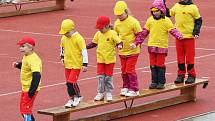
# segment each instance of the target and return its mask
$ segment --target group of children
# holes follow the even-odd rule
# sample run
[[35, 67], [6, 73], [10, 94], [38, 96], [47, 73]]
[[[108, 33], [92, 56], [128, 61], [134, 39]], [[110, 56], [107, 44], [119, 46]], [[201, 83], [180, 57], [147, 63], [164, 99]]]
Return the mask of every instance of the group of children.
[[[164, 89], [166, 80], [165, 75], [166, 70], [165, 61], [168, 51], [168, 32], [176, 38], [176, 45], [178, 68], [178, 75], [175, 81], [175, 84], [184, 83], [185, 73], [188, 72], [188, 77], [185, 82], [186, 83], [194, 83], [196, 76], [194, 65], [195, 47], [195, 39], [199, 37], [202, 20], [198, 10], [197, 6], [193, 4], [192, 0], [180, 0], [169, 10], [166, 6], [165, 0], [155, 0], [150, 9], [151, 15], [147, 20], [143, 28], [141, 26], [138, 20], [129, 14], [128, 7], [124, 1], [117, 1], [114, 8], [114, 14], [117, 18], [114, 24], [114, 28], [110, 25], [110, 19], [106, 16], [100, 16], [97, 18], [96, 27], [98, 30], [95, 34], [92, 42], [86, 45], [84, 39], [79, 32], [76, 31], [74, 22], [70, 19], [63, 20], [59, 34], [62, 35], [60, 46], [61, 48], [60, 57], [65, 69], [65, 72], [67, 91], [70, 98], [65, 107], [74, 107], [78, 105], [82, 99], [77, 81], [81, 70], [87, 72], [88, 58], [87, 50], [96, 47], [97, 63], [97, 71], [98, 85], [97, 94], [94, 98], [95, 101], [103, 100], [106, 96], [106, 101], [112, 101], [113, 79], [113, 71], [116, 60], [116, 47], [118, 50], [118, 54], [120, 58], [123, 84], [120, 95], [125, 96], [139, 96], [139, 89], [137, 75], [135, 69], [136, 63], [141, 50], [141, 45], [148, 35], [148, 49], [151, 73], [151, 83], [149, 87], [151, 89]], [[31, 38], [24, 38], [17, 43], [20, 45], [20, 51], [24, 53], [22, 62], [14, 62], [14, 67], [21, 69], [22, 96], [21, 97], [20, 110], [26, 121], [34, 121], [34, 118], [32, 114], [32, 108], [34, 100], [39, 89], [42, 65], [41, 61], [34, 51], [35, 41]], [[175, 16], [176, 27], [175, 28], [169, 17]]]

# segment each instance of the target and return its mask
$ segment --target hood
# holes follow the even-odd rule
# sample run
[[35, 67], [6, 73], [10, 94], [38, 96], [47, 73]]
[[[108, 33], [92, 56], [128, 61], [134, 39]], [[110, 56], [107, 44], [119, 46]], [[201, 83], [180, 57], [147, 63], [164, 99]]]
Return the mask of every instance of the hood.
[[166, 1], [164, 0], [154, 0], [153, 5], [152, 3], [152, 8], [156, 8], [163, 12], [164, 15], [166, 15], [166, 7], [164, 2]]

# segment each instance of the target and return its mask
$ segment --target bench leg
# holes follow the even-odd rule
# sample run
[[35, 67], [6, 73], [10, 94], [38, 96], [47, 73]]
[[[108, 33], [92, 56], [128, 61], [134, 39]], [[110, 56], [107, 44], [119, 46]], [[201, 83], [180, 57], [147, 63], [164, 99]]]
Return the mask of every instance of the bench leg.
[[195, 101], [196, 101], [196, 90], [197, 86], [191, 86], [193, 87], [189, 87], [181, 89], [181, 94], [180, 92], [181, 95], [188, 94], [189, 94], [189, 96], [190, 100]]
[[55, 116], [53, 116], [53, 121], [69, 121], [70, 119], [70, 113], [67, 114]]
[[62, 9], [65, 9], [65, 1], [67, 0], [56, 0], [56, 6], [57, 6]]

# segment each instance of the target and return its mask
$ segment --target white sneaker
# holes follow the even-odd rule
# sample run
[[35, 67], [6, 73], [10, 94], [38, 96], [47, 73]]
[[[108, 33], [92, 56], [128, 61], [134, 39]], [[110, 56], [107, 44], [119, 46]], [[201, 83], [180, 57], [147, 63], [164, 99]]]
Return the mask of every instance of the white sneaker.
[[126, 96], [124, 95], [128, 92], [128, 88], [122, 88], [121, 91], [120, 95], [122, 96]]
[[95, 101], [99, 101], [103, 99], [104, 99], [104, 94], [102, 93], [97, 93], [97, 94], [94, 98]]
[[136, 91], [127, 91], [129, 92], [124, 95], [128, 97], [139, 96], [139, 91], [134, 92]]
[[106, 100], [108, 101], [112, 101], [113, 99], [112, 98], [112, 94], [110, 93], [106, 93]]
[[70, 108], [72, 107], [73, 103], [73, 99], [70, 99], [65, 105], [65, 107]]
[[82, 101], [83, 97], [74, 97], [73, 105], [71, 105], [75, 107], [78, 106], [78, 104]]

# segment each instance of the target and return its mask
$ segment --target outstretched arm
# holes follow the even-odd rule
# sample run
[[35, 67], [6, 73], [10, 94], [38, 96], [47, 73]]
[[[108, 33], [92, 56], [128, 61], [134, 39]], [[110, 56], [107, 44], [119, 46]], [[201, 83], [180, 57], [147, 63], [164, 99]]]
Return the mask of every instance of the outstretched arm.
[[183, 35], [175, 28], [174, 28], [169, 31], [171, 35], [175, 37], [175, 38], [179, 40], [183, 39]]
[[134, 44], [138, 45], [141, 44], [142, 44], [142, 43], [148, 35], [149, 33], [149, 31], [145, 28], [143, 28], [143, 30], [137, 34], [135, 40]]
[[98, 44], [92, 42], [90, 43], [85, 47], [88, 49], [90, 49], [96, 47], [97, 45]]

